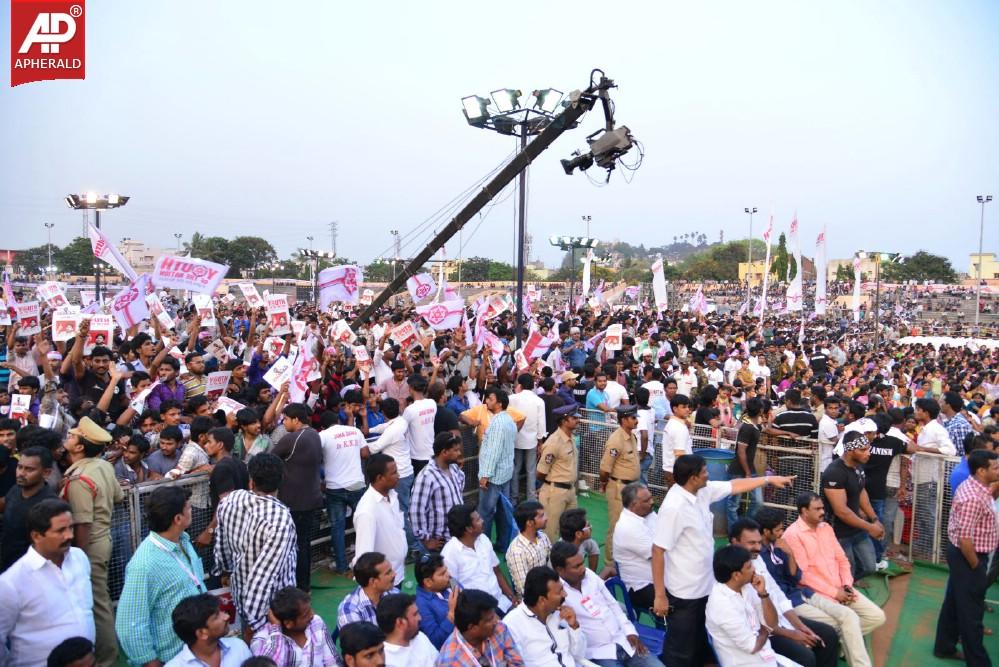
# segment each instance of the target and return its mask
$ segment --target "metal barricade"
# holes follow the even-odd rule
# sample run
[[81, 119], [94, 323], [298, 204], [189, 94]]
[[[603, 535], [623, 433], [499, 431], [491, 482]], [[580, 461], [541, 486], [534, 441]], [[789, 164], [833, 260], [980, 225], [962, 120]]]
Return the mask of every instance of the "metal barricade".
[[930, 562], [936, 564], [946, 563], [947, 529], [952, 499], [952, 490], [948, 479], [961, 458], [919, 453], [915, 455], [911, 471], [911, 505], [908, 514], [902, 509], [906, 522], [903, 532], [903, 542], [908, 544], [909, 559]]

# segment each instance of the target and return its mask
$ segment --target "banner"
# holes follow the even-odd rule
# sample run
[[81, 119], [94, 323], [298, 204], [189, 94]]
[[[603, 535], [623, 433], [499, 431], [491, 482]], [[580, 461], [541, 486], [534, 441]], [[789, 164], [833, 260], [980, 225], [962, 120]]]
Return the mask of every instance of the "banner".
[[771, 251], [771, 238], [773, 230], [774, 215], [772, 210], [770, 217], [768, 226], [763, 235], [763, 238], [766, 243], [766, 252], [763, 271], [763, 281], [761, 297], [758, 312], [754, 308], [754, 314], [758, 314], [762, 318], [766, 310], [767, 295], [770, 273]]
[[582, 259], [583, 265], [581, 291], [581, 295], [584, 296], [589, 293], [591, 278], [591, 266], [594, 256], [593, 250], [589, 249]]
[[668, 306], [667, 290], [664, 271], [663, 259], [660, 257], [653, 263], [651, 268], [653, 277], [652, 282], [654, 300], [656, 309], [661, 312], [666, 310]]
[[249, 308], [257, 309], [265, 305], [263, 298], [259, 294], [254, 284], [252, 283], [238, 283], [237, 286], [240, 290]]
[[131, 281], [136, 281], [138, 277], [134, 270], [123, 257], [118, 250], [103, 233], [100, 229], [96, 228], [93, 223], [88, 223], [89, 231], [89, 235], [94, 256], [103, 261], [126, 277]]
[[412, 276], [406, 280], [406, 285], [414, 304], [418, 303], [428, 297], [437, 290], [437, 286], [431, 274], [429, 273], [423, 273]]
[[859, 257], [853, 258], [854, 278], [854, 285], [852, 303], [853, 318], [855, 322], [860, 322], [861, 290], [861, 261]]
[[74, 314], [65, 314], [57, 312], [53, 314], [52, 323], [52, 334], [54, 342], [64, 342], [74, 338], [77, 334], [78, 329], [82, 316]]
[[213, 294], [228, 272], [228, 266], [192, 257], [177, 257], [169, 255], [161, 255], [157, 260], [152, 277], [153, 282], [157, 287], [184, 290], [200, 293]]
[[281, 294], [274, 294], [267, 297], [266, 303], [268, 319], [268, 325], [271, 330], [271, 334], [275, 336], [280, 336], [292, 333], [290, 325], [290, 316], [288, 304], [287, 295]]
[[17, 333], [18, 336], [29, 336], [41, 333], [39, 306], [39, 302], [35, 301], [17, 303], [16, 309], [19, 327]]
[[39, 286], [37, 290], [38, 297], [44, 300], [50, 308], [54, 309], [63, 307], [68, 305], [68, 301], [63, 291], [57, 282], [49, 281]]
[[827, 305], [826, 285], [827, 277], [826, 245], [825, 236], [825, 230], [823, 227], [823, 231], [818, 235], [816, 243], [815, 262], [816, 279], [815, 290], [815, 313], [820, 316], [826, 315]]
[[344, 265], [323, 269], [318, 275], [318, 285], [320, 296], [320, 310], [326, 310], [332, 302], [340, 302], [350, 304], [357, 304], [359, 300], [359, 286], [363, 279], [363, 273], [357, 266], [349, 265]]
[[623, 335], [622, 326], [620, 323], [615, 323], [607, 327], [606, 334], [604, 340], [604, 349], [610, 351], [618, 351], [622, 349], [622, 339]]
[[126, 288], [122, 290], [111, 299], [112, 313], [118, 325], [123, 332], [149, 318], [150, 314], [145, 298], [146, 288], [150, 279], [149, 274], [144, 274]]
[[457, 328], [461, 324], [461, 319], [464, 313], [464, 303], [460, 300], [455, 300], [415, 307], [416, 312], [423, 317], [434, 330], [444, 330]]
[[801, 311], [803, 308], [803, 268], [798, 231], [798, 223], [796, 213], [790, 225], [789, 244], [792, 248], [796, 266], [796, 270], [794, 278], [790, 280], [788, 284], [786, 297], [787, 301], [787, 310], [791, 312]]

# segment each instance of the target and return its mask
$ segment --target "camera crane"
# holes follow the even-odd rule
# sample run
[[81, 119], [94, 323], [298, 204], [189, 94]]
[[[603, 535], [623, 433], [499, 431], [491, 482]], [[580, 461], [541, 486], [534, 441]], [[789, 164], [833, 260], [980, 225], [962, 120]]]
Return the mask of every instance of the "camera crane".
[[[614, 108], [609, 91], [617, 85], [599, 69], [591, 71], [590, 86], [584, 91], [575, 90], [568, 95], [568, 102], [563, 111], [552, 119], [549, 124], [459, 211], [454, 217], [407, 265], [372, 301], [353, 321], [353, 327], [362, 326], [394, 294], [401, 290], [408, 278], [418, 272], [427, 261], [470, 220], [559, 137], [567, 130], [577, 127], [579, 120], [600, 101], [604, 113], [605, 127], [586, 137], [590, 150], [585, 154], [577, 154], [570, 160], [561, 160], [562, 166], [568, 175], [577, 167], [583, 172], [595, 163], [608, 171], [608, 178], [616, 163], [633, 146], [633, 139], [626, 125], [615, 129]], [[595, 83], [594, 75], [598, 73], [600, 77]]]

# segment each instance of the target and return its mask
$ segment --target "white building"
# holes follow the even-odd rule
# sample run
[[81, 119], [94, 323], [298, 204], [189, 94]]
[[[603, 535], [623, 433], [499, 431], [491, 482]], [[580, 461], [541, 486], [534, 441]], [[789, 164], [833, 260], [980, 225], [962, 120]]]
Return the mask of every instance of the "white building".
[[162, 249], [148, 246], [144, 243], [135, 239], [123, 238], [118, 245], [118, 250], [131, 267], [139, 274], [146, 272], [152, 272], [158, 257], [162, 254], [176, 254], [172, 251], [166, 251]]

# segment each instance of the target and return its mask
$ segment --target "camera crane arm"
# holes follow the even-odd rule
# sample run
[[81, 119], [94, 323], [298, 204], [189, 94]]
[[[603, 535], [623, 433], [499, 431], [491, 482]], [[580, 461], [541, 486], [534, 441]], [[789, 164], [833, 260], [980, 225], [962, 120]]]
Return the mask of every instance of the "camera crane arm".
[[401, 290], [408, 278], [413, 275], [451, 238], [559, 137], [567, 130], [575, 127], [582, 116], [594, 107], [598, 99], [602, 102], [604, 113], [608, 128], [613, 128], [613, 105], [609, 96], [609, 89], [616, 87], [613, 81], [605, 77], [599, 69], [601, 75], [599, 81], [590, 85], [585, 91], [575, 91], [569, 95], [571, 103], [557, 116], [487, 184], [455, 216], [407, 265], [373, 300], [355, 319], [352, 324], [355, 328], [370, 320], [373, 315], [392, 295]]

